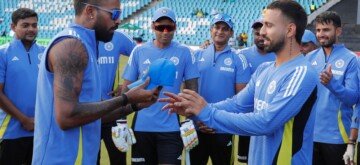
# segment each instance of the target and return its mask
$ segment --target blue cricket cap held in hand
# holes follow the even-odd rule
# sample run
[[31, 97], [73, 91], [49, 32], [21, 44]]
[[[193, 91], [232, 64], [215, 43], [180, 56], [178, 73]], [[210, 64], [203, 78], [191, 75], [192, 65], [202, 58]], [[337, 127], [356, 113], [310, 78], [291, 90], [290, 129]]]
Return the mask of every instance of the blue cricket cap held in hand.
[[144, 83], [149, 76], [150, 78], [150, 82], [146, 89], [152, 89], [159, 86], [173, 86], [176, 77], [176, 67], [173, 62], [167, 59], [161, 58], [152, 62], [149, 67], [147, 72], [143, 77], [138, 80], [127, 86], [130, 90], [131, 89], [140, 85]]

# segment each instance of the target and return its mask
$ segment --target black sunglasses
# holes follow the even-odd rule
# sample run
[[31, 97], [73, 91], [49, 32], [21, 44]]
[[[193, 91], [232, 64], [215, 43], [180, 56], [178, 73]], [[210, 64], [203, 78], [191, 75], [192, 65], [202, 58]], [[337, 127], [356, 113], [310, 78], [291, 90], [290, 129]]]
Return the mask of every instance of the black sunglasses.
[[177, 28], [175, 26], [171, 25], [156, 25], [158, 26], [154, 26], [154, 28], [156, 31], [163, 32], [168, 31], [166, 32], [171, 32], [175, 30]]
[[121, 9], [113, 9], [111, 10], [95, 5], [82, 2], [83, 4], [91, 6], [96, 8], [107, 12], [111, 14], [111, 19], [115, 21], [116, 20], [118, 20], [122, 12]]

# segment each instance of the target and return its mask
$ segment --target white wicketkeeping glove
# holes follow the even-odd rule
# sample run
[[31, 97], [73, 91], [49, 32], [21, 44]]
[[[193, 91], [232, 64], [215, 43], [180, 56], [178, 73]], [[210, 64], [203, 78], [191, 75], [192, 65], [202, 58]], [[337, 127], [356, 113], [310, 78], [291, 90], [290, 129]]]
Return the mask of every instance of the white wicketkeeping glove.
[[116, 147], [122, 152], [127, 152], [131, 145], [136, 143], [136, 140], [132, 129], [127, 127], [127, 124], [119, 123], [117, 123], [117, 126], [112, 127], [112, 139]]
[[136, 143], [136, 138], [135, 138], [133, 130], [130, 128], [128, 128], [128, 131], [127, 136], [128, 134], [127, 139], [127, 143], [130, 145], [132, 145]]
[[354, 159], [355, 145], [353, 144], [348, 144], [347, 147], [346, 151], [343, 156], [343, 159], [346, 165], [354, 164]]
[[197, 145], [198, 145], [199, 142], [197, 134], [192, 120], [185, 120], [187, 121], [183, 122], [180, 128], [181, 135], [184, 146], [186, 151], [189, 151]]

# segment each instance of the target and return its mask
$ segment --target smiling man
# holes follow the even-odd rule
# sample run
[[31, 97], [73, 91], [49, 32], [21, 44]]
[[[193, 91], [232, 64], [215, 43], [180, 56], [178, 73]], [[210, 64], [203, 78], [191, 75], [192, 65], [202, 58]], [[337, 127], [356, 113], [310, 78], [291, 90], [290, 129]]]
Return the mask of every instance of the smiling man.
[[[197, 79], [199, 75], [197, 67], [195, 63], [195, 59], [191, 54], [189, 48], [172, 40], [176, 30], [176, 20], [175, 13], [167, 7], [163, 7], [156, 10], [153, 16], [151, 27], [155, 35], [155, 39], [135, 48], [131, 54], [123, 75], [124, 80], [123, 91], [128, 91], [127, 86], [145, 74], [150, 64], [158, 59], [163, 58], [171, 60], [176, 65], [176, 75], [173, 87], [164, 87], [163, 90], [171, 92], [178, 93], [183, 82], [185, 83], [185, 88], [197, 91], [198, 85]], [[132, 152], [132, 164], [180, 164], [183, 145], [180, 135], [179, 124], [179, 120], [178, 116], [174, 114], [170, 115], [166, 112], [160, 111], [164, 104], [162, 103], [156, 103], [144, 111], [137, 113], [134, 118], [134, 132], [136, 137], [137, 143], [133, 145]]]
[[[235, 52], [228, 44], [230, 37], [232, 37], [234, 32], [234, 25], [231, 19], [231, 17], [226, 14], [218, 14], [214, 16], [210, 30], [210, 32], [213, 43], [206, 48], [195, 53], [200, 74], [199, 85], [199, 93], [208, 103], [214, 103], [225, 99], [230, 98], [244, 88], [250, 79], [251, 73], [244, 56]], [[212, 130], [206, 127], [200, 122], [197, 123], [198, 129], [199, 145], [192, 149], [190, 153], [191, 164], [206, 164], [210, 157], [213, 164], [231, 164], [231, 154], [233, 143], [232, 139], [233, 135], [222, 131]]]
[[[74, 23], [54, 37], [53, 41], [49, 45], [43, 56], [40, 64], [37, 93], [36, 98], [34, 148], [34, 153], [32, 164], [95, 164], [100, 146], [100, 138], [101, 118], [106, 122], [113, 121], [132, 112], [150, 105], [156, 101], [159, 92], [157, 88], [153, 90], [144, 90], [149, 80], [145, 84], [135, 88], [118, 97], [114, 97], [105, 101], [101, 101], [101, 87], [99, 73], [97, 45], [99, 41], [107, 42], [111, 40], [115, 30], [119, 24], [120, 10], [120, 4], [118, 0], [74, 0], [75, 18]], [[135, 104], [142, 102], [141, 107]]]
[[260, 33], [265, 39], [264, 44], [266, 52], [273, 52], [277, 55], [275, 62], [267, 62], [258, 67], [246, 87], [236, 95], [230, 99], [212, 104], [208, 104], [205, 100], [194, 91], [186, 90], [177, 95], [169, 93], [165, 95], [172, 97], [159, 100], [169, 102], [164, 108], [176, 113], [188, 116], [192, 116], [192, 119], [202, 121], [211, 128], [229, 133], [242, 135], [251, 136], [249, 155], [249, 165], [286, 164], [302, 165], [311, 163], [313, 128], [315, 114], [312, 107], [316, 99], [316, 74], [310, 64], [300, 52], [300, 48], [301, 38], [304, 32], [307, 21], [307, 16], [303, 8], [296, 1], [283, 0], [275, 1], [268, 5], [264, 17], [264, 24]]
[[357, 62], [356, 55], [345, 47], [343, 44], [339, 44], [339, 39], [338, 38], [341, 34], [342, 29], [340, 16], [336, 12], [330, 11], [326, 11], [315, 18], [316, 36], [322, 48], [308, 54], [308, 59], [319, 75], [318, 84], [318, 99], [314, 109], [316, 112], [316, 117], [314, 133], [314, 165], [323, 164], [343, 164], [342, 156], [346, 149], [348, 141], [353, 141], [356, 139], [349, 139], [351, 122], [351, 118], [353, 111], [353, 105], [357, 103], [358, 97], [358, 91]]
[[38, 71], [41, 56], [45, 48], [37, 44], [35, 40], [38, 33], [38, 16], [36, 12], [30, 9], [24, 8], [20, 8], [13, 12], [12, 17], [11, 29], [15, 32], [15, 37], [11, 43], [5, 45], [0, 48], [0, 104], [6, 116], [1, 126], [0, 137], [2, 140], [0, 143], [0, 164], [31, 164], [33, 141], [34, 122], [36, 87]]
[[263, 36], [261, 34], [260, 36], [260, 31], [263, 25], [263, 18], [260, 18], [255, 21], [254, 22], [251, 27], [252, 29], [253, 41], [254, 45], [250, 47], [242, 49], [238, 51], [239, 53], [244, 55], [248, 61], [251, 72], [251, 74], [255, 72], [258, 66], [265, 62], [275, 61], [275, 55], [273, 52], [269, 53], [265, 51], [264, 40]]

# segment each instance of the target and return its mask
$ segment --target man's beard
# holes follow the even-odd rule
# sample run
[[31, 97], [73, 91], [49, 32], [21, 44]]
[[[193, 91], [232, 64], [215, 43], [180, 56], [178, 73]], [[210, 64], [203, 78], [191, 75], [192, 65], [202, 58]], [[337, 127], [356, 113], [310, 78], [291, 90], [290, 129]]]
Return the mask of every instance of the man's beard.
[[275, 52], [276, 53], [281, 50], [284, 46], [285, 40], [283, 36], [278, 42], [273, 42], [275, 41], [270, 42], [270, 44], [271, 45], [267, 46], [265, 44], [264, 49], [267, 53]]
[[258, 49], [262, 51], [265, 49], [265, 45], [262, 43], [264, 42], [263, 40], [261, 45], [260, 42], [256, 44], [255, 44], [257, 48]]
[[320, 45], [323, 47], [332, 47], [333, 45], [336, 41], [336, 36], [332, 36], [334, 37], [329, 37], [329, 40], [323, 43], [320, 42]]

